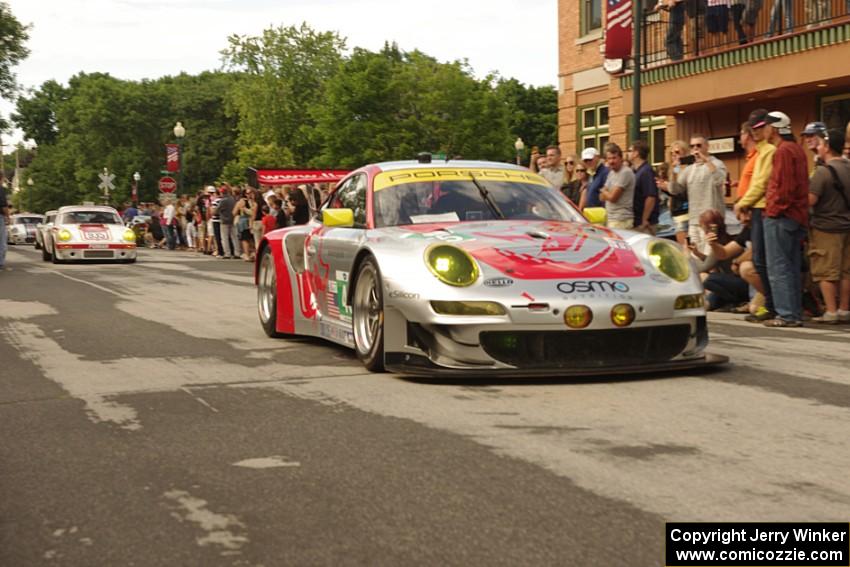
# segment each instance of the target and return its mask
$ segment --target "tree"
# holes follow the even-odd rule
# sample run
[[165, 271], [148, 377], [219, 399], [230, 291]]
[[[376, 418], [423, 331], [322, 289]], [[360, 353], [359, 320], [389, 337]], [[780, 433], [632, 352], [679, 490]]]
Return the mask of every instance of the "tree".
[[[242, 36], [230, 36], [228, 48], [222, 51], [225, 68], [236, 72], [236, 82], [228, 96], [228, 108], [232, 115], [238, 116], [238, 147], [236, 160], [228, 169], [232, 171], [253, 165], [283, 166], [305, 164], [318, 150], [311, 142], [310, 131], [314, 125], [306, 108], [323, 97], [323, 90], [341, 62], [345, 41], [336, 32], [315, 32], [306, 23], [299, 26], [268, 28], [260, 37]], [[291, 155], [292, 163], [251, 163], [259, 154], [277, 160]]]
[[394, 45], [386, 45], [378, 54], [359, 48], [343, 64], [332, 82], [327, 86], [324, 98], [313, 104], [311, 111], [316, 120], [315, 139], [322, 150], [312, 161], [313, 165], [355, 167], [371, 162], [413, 158], [420, 151], [445, 152], [449, 157], [460, 156], [472, 159], [501, 159], [512, 146], [507, 125], [506, 109], [495, 95], [488, 80], [478, 82], [465, 62], [440, 63], [419, 51], [403, 53]]
[[30, 54], [24, 44], [29, 38], [28, 31], [30, 26], [24, 26], [15, 18], [6, 2], [0, 2], [0, 97], [11, 98], [14, 94], [17, 87], [15, 75], [11, 69]]
[[24, 132], [25, 136], [39, 145], [55, 143], [58, 134], [56, 113], [59, 107], [68, 97], [68, 90], [56, 81], [50, 80], [42, 84], [39, 90], [29, 89], [29, 98], [22, 96], [17, 98], [16, 112], [11, 115], [12, 121]]
[[504, 79], [498, 78], [496, 84], [495, 89], [498, 96], [509, 110], [509, 127], [513, 138], [521, 137], [528, 147], [537, 146], [542, 150], [548, 146], [558, 143], [557, 126], [558, 102], [556, 88], [549, 86], [535, 87], [531, 86], [527, 87], [515, 79]]

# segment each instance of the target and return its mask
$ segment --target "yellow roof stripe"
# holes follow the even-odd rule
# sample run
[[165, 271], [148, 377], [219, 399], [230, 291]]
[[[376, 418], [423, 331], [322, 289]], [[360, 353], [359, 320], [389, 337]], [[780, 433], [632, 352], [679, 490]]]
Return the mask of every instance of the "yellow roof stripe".
[[503, 169], [449, 168], [417, 168], [410, 169], [387, 171], [379, 173], [374, 180], [373, 190], [377, 191], [399, 185], [419, 182], [452, 181], [469, 180], [472, 174], [478, 181], [507, 181], [539, 185], [549, 187], [548, 182], [536, 173]]

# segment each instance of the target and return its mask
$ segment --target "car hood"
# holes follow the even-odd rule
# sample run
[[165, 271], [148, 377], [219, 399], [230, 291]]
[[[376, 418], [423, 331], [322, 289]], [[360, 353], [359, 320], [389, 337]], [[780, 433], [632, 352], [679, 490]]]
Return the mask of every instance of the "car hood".
[[399, 237], [410, 242], [420, 240], [426, 243], [439, 243], [455, 245], [465, 250], [478, 261], [513, 279], [539, 280], [543, 279], [630, 278], [644, 276], [645, 272], [640, 260], [629, 244], [617, 233], [606, 228], [584, 223], [556, 221], [513, 221], [509, 220], [455, 223], [436, 223], [396, 227]]

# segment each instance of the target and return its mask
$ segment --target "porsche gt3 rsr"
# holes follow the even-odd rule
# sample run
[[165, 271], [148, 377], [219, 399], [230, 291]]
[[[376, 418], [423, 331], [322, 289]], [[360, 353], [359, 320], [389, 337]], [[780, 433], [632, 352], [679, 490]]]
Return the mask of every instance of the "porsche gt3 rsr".
[[352, 347], [369, 370], [387, 369], [407, 374], [565, 375], [683, 368], [724, 362], [727, 358], [705, 353], [708, 337], [702, 285], [689, 260], [674, 243], [635, 232], [613, 230], [591, 224], [539, 175], [517, 166], [486, 162], [457, 161], [442, 163], [397, 162], [368, 165], [343, 178], [311, 223], [269, 232], [261, 243], [255, 267], [260, 322], [269, 336], [311, 335]]
[[44, 261], [51, 260], [55, 263], [84, 260], [112, 260], [135, 263], [137, 255], [135, 233], [124, 225], [116, 210], [107, 206], [66, 206], [59, 209], [49, 229], [49, 234], [45, 236], [42, 253]]
[[7, 227], [8, 242], [11, 244], [36, 244], [37, 226], [44, 218], [40, 215], [23, 213], [19, 214], [11, 215], [10, 221]]

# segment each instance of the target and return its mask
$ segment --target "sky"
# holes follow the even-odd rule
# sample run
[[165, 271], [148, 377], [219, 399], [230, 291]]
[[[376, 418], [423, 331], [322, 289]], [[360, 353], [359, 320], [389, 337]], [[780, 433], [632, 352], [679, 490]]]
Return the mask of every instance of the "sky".
[[[557, 0], [524, 1], [518, 0], [432, 0], [418, 3], [408, 0], [5, 0], [20, 23], [30, 24], [29, 57], [14, 69], [21, 86], [34, 89], [50, 78], [65, 83], [78, 72], [106, 72], [120, 79], [135, 80], [218, 69], [221, 65], [220, 51], [226, 47], [228, 35], [258, 36], [269, 27], [309, 24], [316, 31], [335, 31], [347, 39], [347, 46], [378, 50], [387, 42], [396, 42], [403, 51], [418, 49], [442, 61], [467, 59], [478, 78], [491, 72], [535, 86], [557, 85]], [[0, 112], [7, 117], [14, 109], [13, 103], [4, 100], [0, 102]], [[19, 130], [12, 133], [12, 144], [23, 138]], [[4, 143], [10, 144], [9, 136], [4, 136]]]

